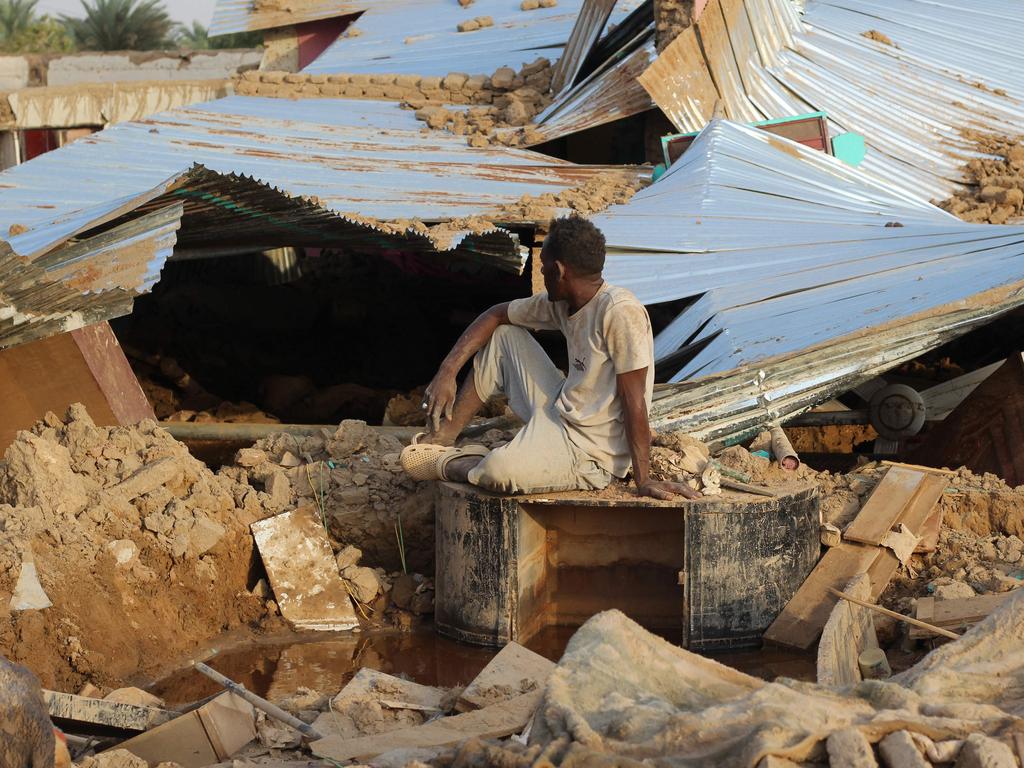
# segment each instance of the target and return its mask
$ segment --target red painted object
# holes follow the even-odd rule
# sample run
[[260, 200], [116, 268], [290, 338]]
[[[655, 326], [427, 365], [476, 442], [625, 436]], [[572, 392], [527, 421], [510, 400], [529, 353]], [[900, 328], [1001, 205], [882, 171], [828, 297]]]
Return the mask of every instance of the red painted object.
[[350, 14], [350, 15], [307, 22], [296, 25], [296, 30], [298, 41], [299, 69], [303, 69], [317, 59], [348, 27], [360, 14]]

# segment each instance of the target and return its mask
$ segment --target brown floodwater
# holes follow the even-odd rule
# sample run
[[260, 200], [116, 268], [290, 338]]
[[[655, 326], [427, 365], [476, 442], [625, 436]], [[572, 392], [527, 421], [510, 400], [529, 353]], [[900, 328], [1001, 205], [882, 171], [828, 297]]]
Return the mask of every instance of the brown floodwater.
[[[293, 635], [230, 648], [204, 659], [207, 664], [258, 694], [272, 701], [284, 699], [303, 687], [333, 694], [337, 692], [363, 667], [407, 678], [424, 685], [459, 687], [468, 684], [494, 656], [496, 650], [461, 643], [441, 637], [429, 626], [410, 633], [384, 631], [355, 634], [342, 633]], [[814, 656], [773, 649], [738, 651], [708, 656], [750, 674], [767, 679], [783, 676], [806, 680], [814, 680]], [[221, 688], [190, 667], [175, 672], [150, 686], [150, 690], [175, 708], [220, 692]], [[536, 635], [526, 646], [555, 662], [559, 659], [575, 629], [570, 627], [549, 627]]]

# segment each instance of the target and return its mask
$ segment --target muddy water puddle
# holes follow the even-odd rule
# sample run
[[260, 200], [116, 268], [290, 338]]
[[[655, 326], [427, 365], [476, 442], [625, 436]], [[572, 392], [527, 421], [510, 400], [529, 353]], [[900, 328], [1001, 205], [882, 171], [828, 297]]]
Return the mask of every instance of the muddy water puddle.
[[[340, 691], [358, 670], [364, 667], [410, 679], [420, 684], [444, 687], [460, 687], [469, 683], [493, 657], [497, 650], [464, 644], [441, 637], [430, 627], [409, 633], [385, 632], [280, 637], [269, 641], [227, 649], [205, 660], [210, 666], [271, 701], [284, 699], [304, 687], [332, 694]], [[780, 676], [814, 680], [814, 657], [771, 649], [715, 654], [710, 657], [755, 676], [771, 679]], [[177, 671], [153, 685], [150, 690], [175, 708], [220, 692], [221, 687], [189, 668]], [[557, 662], [576, 628], [548, 627], [526, 643], [531, 650]]]

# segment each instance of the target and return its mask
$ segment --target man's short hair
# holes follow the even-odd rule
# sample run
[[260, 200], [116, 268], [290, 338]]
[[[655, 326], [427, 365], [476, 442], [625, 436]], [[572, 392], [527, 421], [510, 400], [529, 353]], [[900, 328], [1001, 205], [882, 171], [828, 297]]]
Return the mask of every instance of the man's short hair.
[[606, 242], [603, 233], [588, 220], [577, 215], [551, 220], [545, 245], [550, 258], [560, 261], [578, 274], [583, 275], [601, 274], [604, 266]]

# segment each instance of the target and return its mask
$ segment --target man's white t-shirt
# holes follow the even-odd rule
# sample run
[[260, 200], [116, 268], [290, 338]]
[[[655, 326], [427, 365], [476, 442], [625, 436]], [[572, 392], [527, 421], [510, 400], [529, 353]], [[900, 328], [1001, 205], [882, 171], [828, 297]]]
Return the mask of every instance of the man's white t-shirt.
[[625, 430], [622, 406], [617, 393], [617, 375], [647, 367], [645, 399], [650, 411], [654, 378], [654, 350], [650, 318], [643, 304], [628, 290], [603, 283], [597, 294], [576, 313], [570, 315], [567, 301], [549, 301], [547, 292], [511, 302], [507, 311], [511, 324], [537, 330], [560, 330], [567, 340], [569, 367], [567, 376], [555, 405], [564, 419], [570, 440], [605, 470], [620, 478], [625, 477], [631, 467], [631, 455]]

